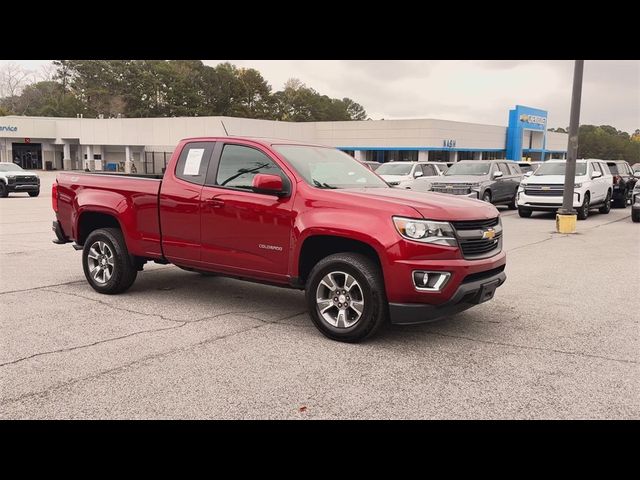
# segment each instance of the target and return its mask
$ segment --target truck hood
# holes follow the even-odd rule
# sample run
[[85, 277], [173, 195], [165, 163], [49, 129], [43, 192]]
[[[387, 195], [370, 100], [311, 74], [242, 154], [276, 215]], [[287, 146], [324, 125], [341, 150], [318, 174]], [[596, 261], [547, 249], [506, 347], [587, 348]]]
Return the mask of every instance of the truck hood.
[[484, 176], [466, 175], [454, 175], [448, 176], [444, 175], [437, 178], [439, 179], [433, 183], [451, 184], [462, 183], [479, 183], [488, 179]]
[[387, 182], [401, 182], [409, 180], [412, 178], [410, 175], [380, 175], [380, 177], [384, 179]]
[[[564, 175], [549, 175], [537, 176], [533, 175], [525, 178], [525, 184], [541, 184], [564, 185]], [[579, 183], [583, 180], [579, 179], [582, 177], [576, 177], [576, 183]]]
[[376, 188], [358, 189], [347, 189], [333, 190], [338, 195], [343, 195], [351, 197], [362, 205], [370, 205], [374, 208], [383, 207], [372, 205], [372, 200], [385, 203], [392, 210], [396, 209], [399, 215], [401, 210], [410, 207], [417, 211], [424, 218], [435, 220], [451, 221], [491, 219], [499, 215], [498, 210], [491, 204], [478, 200], [450, 195], [431, 192], [420, 192], [397, 188]]
[[17, 176], [21, 177], [26, 176], [38, 176], [38, 173], [30, 171], [10, 171], [6, 172], [1, 173], [5, 176], [9, 175], [13, 176]]

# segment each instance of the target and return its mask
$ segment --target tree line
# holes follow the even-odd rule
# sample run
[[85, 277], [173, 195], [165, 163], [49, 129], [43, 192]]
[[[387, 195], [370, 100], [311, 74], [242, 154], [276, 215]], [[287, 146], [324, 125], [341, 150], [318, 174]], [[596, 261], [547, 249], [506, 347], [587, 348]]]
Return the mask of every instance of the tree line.
[[22, 70], [13, 65], [0, 72], [0, 115], [13, 115], [74, 117], [78, 114], [91, 118], [134, 117], [222, 116], [291, 121], [367, 120], [366, 110], [350, 98], [331, 98], [318, 92], [296, 79], [289, 79], [282, 90], [273, 92], [272, 88], [256, 69], [237, 67], [229, 63], [222, 63], [214, 67], [204, 65], [201, 60], [55, 60], [47, 78], [30, 83]]
[[[610, 160], [625, 160], [632, 164], [640, 161], [640, 129], [636, 129], [633, 134], [618, 130], [614, 127], [607, 125], [595, 126], [597, 125], [582, 125], [579, 127], [578, 150], [578, 158], [596, 158]], [[549, 131], [564, 133], [568, 133], [568, 127], [566, 128], [550, 128]]]

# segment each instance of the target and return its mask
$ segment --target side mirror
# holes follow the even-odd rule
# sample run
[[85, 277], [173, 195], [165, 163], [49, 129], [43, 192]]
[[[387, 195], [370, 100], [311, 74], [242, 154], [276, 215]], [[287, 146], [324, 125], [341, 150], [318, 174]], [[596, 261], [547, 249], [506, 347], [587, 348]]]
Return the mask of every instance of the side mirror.
[[281, 196], [285, 195], [282, 178], [278, 175], [266, 174], [256, 174], [253, 179], [252, 184], [252, 190], [257, 193], [271, 194]]
[[423, 172], [421, 171], [417, 171], [415, 172], [414, 173], [414, 178], [417, 178], [423, 176]]
[[529, 177], [533, 175], [533, 171], [527, 171], [524, 175], [524, 176]]
[[633, 177], [637, 179], [640, 179], [640, 171], [636, 171], [638, 172], [634, 172]]
[[503, 172], [501, 171], [495, 171], [493, 174], [493, 178], [498, 178], [503, 177]]
[[594, 171], [591, 176], [591, 179], [599, 178], [602, 177], [602, 173], [598, 171]]

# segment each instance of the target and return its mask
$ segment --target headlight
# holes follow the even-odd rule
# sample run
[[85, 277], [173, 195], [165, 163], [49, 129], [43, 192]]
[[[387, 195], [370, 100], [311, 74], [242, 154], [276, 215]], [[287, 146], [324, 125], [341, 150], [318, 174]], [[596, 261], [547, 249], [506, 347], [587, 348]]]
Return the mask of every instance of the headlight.
[[6, 177], [9, 178], [15, 178], [16, 175], [14, 174], [7, 174]]
[[457, 242], [455, 238], [453, 227], [447, 222], [440, 222], [425, 220], [421, 220], [399, 217], [393, 217], [393, 221], [396, 228], [402, 237], [412, 240], [424, 243], [432, 243], [441, 245], [456, 246]]
[[574, 183], [574, 188], [580, 188], [582, 187], [582, 183], [576, 183], [575, 185]]
[[476, 189], [480, 188], [480, 183], [473, 183], [468, 186], [472, 189]]

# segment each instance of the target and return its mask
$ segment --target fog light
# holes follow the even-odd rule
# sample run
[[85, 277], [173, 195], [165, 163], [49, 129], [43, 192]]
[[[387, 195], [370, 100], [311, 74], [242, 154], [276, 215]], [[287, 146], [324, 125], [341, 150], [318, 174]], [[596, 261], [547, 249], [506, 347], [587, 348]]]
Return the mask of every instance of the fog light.
[[415, 271], [412, 273], [413, 277], [413, 282], [416, 289], [423, 291], [440, 291], [449, 279], [451, 275], [449, 272], [437, 271]]

